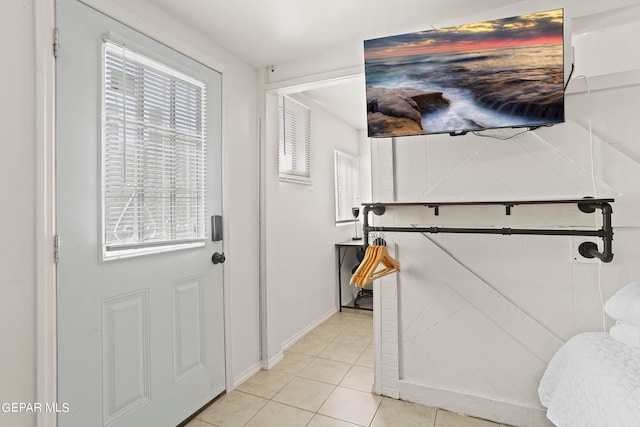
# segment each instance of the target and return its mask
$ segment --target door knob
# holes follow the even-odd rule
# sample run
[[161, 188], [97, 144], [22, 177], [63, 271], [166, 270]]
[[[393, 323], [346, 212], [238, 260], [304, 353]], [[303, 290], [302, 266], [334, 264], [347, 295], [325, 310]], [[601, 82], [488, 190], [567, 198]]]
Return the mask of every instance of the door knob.
[[220, 253], [216, 252], [212, 255], [212, 263], [215, 264], [224, 263], [226, 259], [224, 253]]

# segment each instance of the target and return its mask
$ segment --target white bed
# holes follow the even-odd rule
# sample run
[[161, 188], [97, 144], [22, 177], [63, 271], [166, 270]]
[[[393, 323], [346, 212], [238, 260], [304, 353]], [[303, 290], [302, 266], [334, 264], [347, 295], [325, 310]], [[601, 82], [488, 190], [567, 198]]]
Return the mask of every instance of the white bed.
[[562, 346], [550, 362], [541, 380], [538, 391], [541, 403], [548, 408], [547, 418], [557, 426], [564, 427], [576, 426], [583, 427], [591, 426], [596, 427], [627, 427], [640, 426], [640, 349], [625, 344], [616, 340], [608, 333], [585, 333], [575, 336]]

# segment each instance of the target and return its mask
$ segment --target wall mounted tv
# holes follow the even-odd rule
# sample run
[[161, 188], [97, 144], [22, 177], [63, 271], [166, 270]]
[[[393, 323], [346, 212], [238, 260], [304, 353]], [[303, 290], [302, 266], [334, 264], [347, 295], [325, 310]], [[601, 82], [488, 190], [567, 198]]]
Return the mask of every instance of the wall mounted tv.
[[364, 44], [368, 129], [368, 137], [389, 137], [422, 134], [448, 133], [453, 135], [496, 128], [546, 126], [564, 122], [564, 29], [563, 8], [513, 17], [368, 40]]

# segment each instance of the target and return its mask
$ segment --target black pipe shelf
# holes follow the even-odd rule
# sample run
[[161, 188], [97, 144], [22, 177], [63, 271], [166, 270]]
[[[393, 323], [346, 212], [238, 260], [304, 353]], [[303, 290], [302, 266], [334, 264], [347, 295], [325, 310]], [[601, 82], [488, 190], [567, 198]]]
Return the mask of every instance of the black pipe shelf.
[[[363, 215], [364, 247], [368, 247], [369, 232], [399, 232], [442, 233], [483, 234], [519, 235], [548, 235], [595, 237], [603, 239], [603, 252], [598, 251], [598, 246], [592, 242], [583, 242], [578, 249], [582, 256], [588, 258], [597, 258], [606, 263], [611, 262], [613, 258], [612, 246], [613, 236], [613, 229], [611, 223], [612, 209], [610, 204], [615, 200], [611, 198], [583, 198], [581, 199], [528, 200], [453, 202], [424, 202], [402, 203], [395, 202], [385, 203], [363, 203]], [[372, 212], [377, 215], [383, 215], [388, 207], [417, 207], [421, 206], [434, 209], [434, 214], [439, 216], [439, 207], [444, 206], [490, 206], [501, 205], [505, 207], [507, 215], [511, 215], [511, 208], [520, 205], [553, 205], [556, 204], [575, 204], [582, 213], [593, 213], [598, 209], [602, 211], [603, 223], [601, 228], [593, 230], [559, 229], [526, 229], [505, 227], [501, 228], [462, 228], [440, 227], [405, 227], [383, 226], [369, 226], [368, 213]]]

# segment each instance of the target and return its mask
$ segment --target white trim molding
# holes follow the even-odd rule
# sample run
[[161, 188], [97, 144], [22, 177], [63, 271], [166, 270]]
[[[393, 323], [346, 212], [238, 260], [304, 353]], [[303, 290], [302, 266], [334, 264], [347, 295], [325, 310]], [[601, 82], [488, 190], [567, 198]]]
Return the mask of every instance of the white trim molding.
[[284, 353], [285, 352], [281, 351], [268, 358], [269, 359], [264, 359], [262, 363], [262, 369], [266, 370], [270, 370], [274, 367], [281, 361], [284, 359]]
[[399, 385], [399, 395], [400, 399], [430, 407], [441, 408], [452, 412], [470, 414], [477, 418], [482, 418], [505, 424], [527, 427], [549, 427], [553, 425], [546, 419], [546, 411], [541, 408], [529, 407], [514, 403], [499, 401], [492, 398], [477, 396], [460, 392], [442, 389], [400, 380]]
[[305, 336], [334, 315], [338, 312], [337, 308], [333, 307], [327, 312], [323, 315], [317, 320], [311, 323], [301, 330], [296, 334], [282, 343], [281, 347], [282, 351], [286, 351], [288, 349]]
[[263, 363], [259, 362], [251, 366], [245, 370], [236, 377], [232, 379], [233, 383], [233, 387], [230, 387], [227, 383], [227, 388], [226, 392], [228, 393], [239, 386], [254, 375], [262, 370], [262, 364]]
[[[56, 232], [55, 137], [55, 59], [53, 54], [55, 19], [55, 0], [33, 1], [34, 13], [33, 17], [34, 27], [35, 71], [34, 75], [35, 97], [36, 195], [35, 230], [36, 262], [36, 402], [53, 403], [57, 401], [57, 385], [56, 278], [56, 271], [54, 249], [54, 240]], [[41, 427], [54, 427], [58, 424], [55, 412], [44, 412], [36, 413], [36, 426]]]
[[282, 343], [280, 351], [270, 357], [263, 358], [262, 369], [269, 370], [276, 366], [278, 363], [284, 359], [284, 351], [293, 346], [298, 341], [304, 337], [318, 326], [333, 316], [337, 312], [337, 308], [333, 308], [317, 320], [308, 325], [296, 334]]

